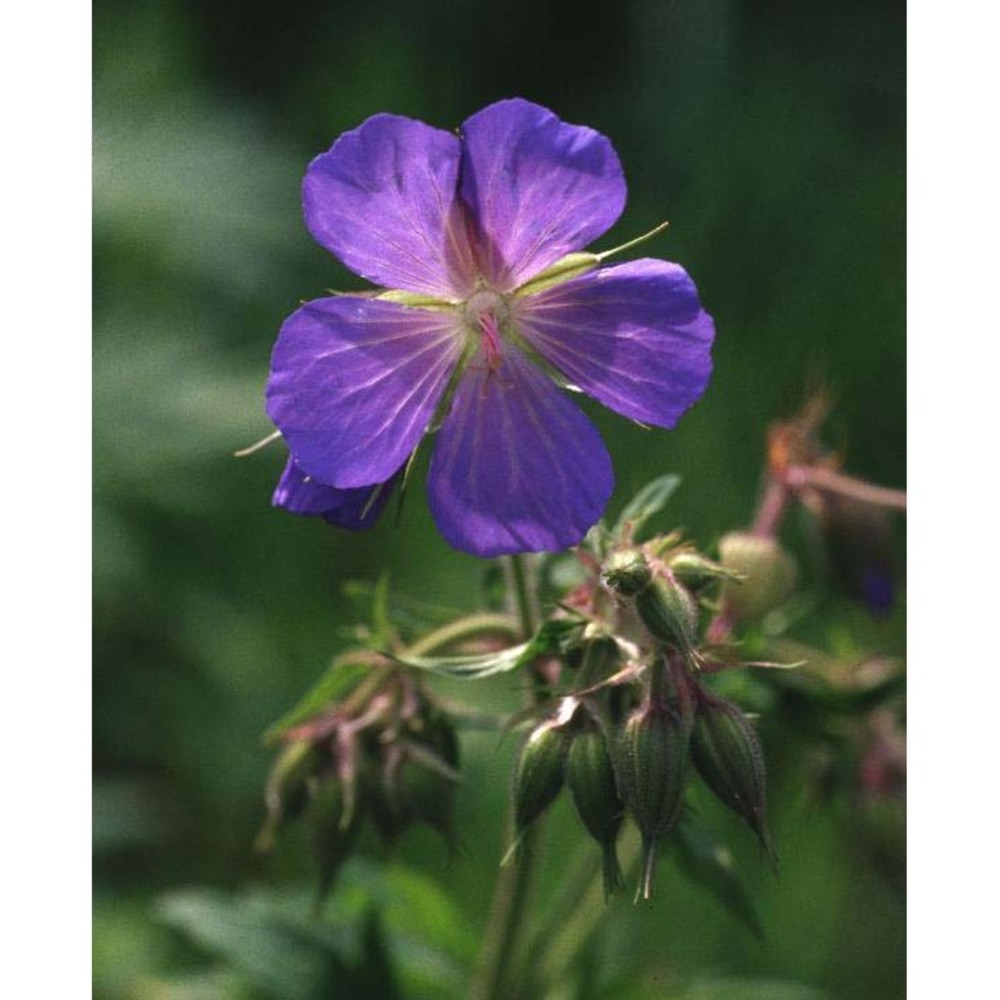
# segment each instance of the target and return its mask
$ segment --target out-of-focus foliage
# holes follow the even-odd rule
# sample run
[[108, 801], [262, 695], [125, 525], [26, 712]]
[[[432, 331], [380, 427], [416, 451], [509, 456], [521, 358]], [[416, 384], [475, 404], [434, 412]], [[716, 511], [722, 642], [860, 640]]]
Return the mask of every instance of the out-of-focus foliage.
[[[304, 958], [290, 974], [307, 989], [334, 968], [361, 976], [382, 949], [393, 956], [391, 981], [364, 987], [386, 997], [433, 981], [444, 996], [476, 943], [499, 854], [512, 746], [488, 733], [463, 733], [464, 779], [455, 800], [458, 855], [423, 828], [407, 834], [387, 869], [374, 843], [332, 900], [328, 927], [308, 923], [308, 850], [294, 840], [263, 868], [252, 847], [270, 755], [259, 739], [349, 642], [357, 614], [344, 584], [389, 573], [394, 593], [415, 595], [443, 616], [482, 605], [492, 592], [477, 560], [449, 551], [433, 530], [419, 489], [369, 535], [349, 536], [269, 509], [269, 495], [282, 463], [280, 445], [247, 460], [230, 454], [268, 432], [261, 399], [271, 341], [297, 302], [354, 280], [310, 240], [301, 224], [298, 185], [308, 160], [369, 114], [390, 109], [448, 128], [491, 100], [518, 93], [610, 135], [631, 182], [629, 208], [604, 245], [615, 245], [667, 216], [673, 225], [650, 252], [688, 266], [719, 327], [710, 391], [673, 434], [645, 431], [590, 408], [613, 454], [619, 486], [611, 514], [655, 473], [683, 475], [670, 517], [706, 545], [747, 522], [755, 498], [767, 421], [797, 406], [805, 380], [819, 375], [837, 392], [838, 436], [857, 475], [900, 487], [905, 473], [903, 295], [904, 5], [894, 1], [625, 0], [620, 4], [323, 2], [282, 5], [107, 0], [96, 7], [94, 180], [95, 992], [108, 998], [296, 996], [239, 933]], [[579, 970], [580, 996], [789, 999], [894, 998], [903, 994], [901, 808], [891, 801], [866, 806], [847, 791], [857, 775], [844, 748], [877, 739], [796, 693], [727, 690], [727, 698], [788, 698], [790, 724], [762, 733], [772, 779], [772, 823], [783, 861], [780, 882], [768, 876], [738, 822], [706, 798], [699, 815], [741, 854], [766, 938], [762, 945], [672, 864], [651, 907], [613, 901], [605, 929]], [[836, 662], [812, 664], [819, 681], [842, 683], [837, 665], [901, 646], [902, 610], [880, 621], [820, 586], [808, 532], [788, 534], [810, 578], [808, 632], [796, 639], [831, 652]], [[554, 807], [548, 847], [583, 840], [569, 805]], [[481, 684], [484, 708], [511, 709], [517, 700], [502, 676]]]

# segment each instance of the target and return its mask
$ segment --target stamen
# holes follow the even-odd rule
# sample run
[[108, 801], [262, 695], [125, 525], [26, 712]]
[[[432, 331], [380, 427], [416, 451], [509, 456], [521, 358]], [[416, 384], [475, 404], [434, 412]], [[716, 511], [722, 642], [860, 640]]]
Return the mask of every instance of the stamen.
[[281, 437], [281, 432], [276, 430], [254, 444], [242, 449], [234, 452], [234, 457], [242, 458], [255, 453]]

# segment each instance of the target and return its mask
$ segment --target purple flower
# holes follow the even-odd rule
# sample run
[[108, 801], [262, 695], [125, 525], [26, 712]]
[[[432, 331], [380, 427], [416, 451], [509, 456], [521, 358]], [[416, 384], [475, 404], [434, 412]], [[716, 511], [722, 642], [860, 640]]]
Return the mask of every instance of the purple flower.
[[427, 431], [438, 430], [429, 472], [429, 505], [441, 533], [456, 548], [482, 556], [525, 551], [555, 551], [577, 544], [602, 513], [614, 485], [610, 459], [596, 428], [558, 386], [578, 388], [630, 419], [668, 428], [702, 395], [710, 375], [714, 327], [688, 274], [678, 265], [649, 258], [601, 268], [601, 255], [579, 252], [618, 220], [627, 195], [620, 162], [608, 139], [589, 128], [566, 124], [542, 107], [517, 98], [493, 104], [466, 120], [458, 136], [403, 117], [376, 114], [311, 163], [303, 184], [304, 220], [315, 239], [358, 274], [392, 291], [318, 299], [304, 305], [285, 321], [274, 350], [266, 406], [311, 487], [350, 491], [387, 481], [402, 468]]

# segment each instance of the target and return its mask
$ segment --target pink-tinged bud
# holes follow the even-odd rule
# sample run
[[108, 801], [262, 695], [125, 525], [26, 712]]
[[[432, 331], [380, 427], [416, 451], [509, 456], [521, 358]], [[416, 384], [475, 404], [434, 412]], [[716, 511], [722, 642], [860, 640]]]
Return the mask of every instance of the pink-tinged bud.
[[687, 726], [672, 711], [652, 701], [634, 711], [625, 724], [616, 742], [615, 767], [618, 791], [628, 811], [638, 826], [643, 841], [644, 863], [640, 894], [648, 899], [651, 895], [659, 842], [677, 820], [682, 809], [686, 782], [689, 734]]
[[516, 829], [519, 836], [548, 808], [558, 795], [563, 785], [571, 737], [566, 724], [557, 720], [549, 719], [540, 724], [530, 735], [522, 750], [514, 776], [513, 793]]
[[577, 812], [583, 825], [602, 849], [605, 895], [609, 896], [621, 887], [622, 877], [615, 846], [624, 817], [624, 807], [618, 794], [612, 762], [603, 732], [595, 725], [578, 734], [573, 740], [568, 755], [566, 780]]
[[775, 539], [742, 532], [735, 532], [725, 535], [719, 542], [720, 558], [723, 566], [744, 576], [745, 580], [740, 584], [730, 581], [724, 582], [721, 595], [734, 618], [742, 622], [756, 621], [785, 602], [792, 595], [797, 579], [797, 568], [794, 560]]
[[691, 739], [691, 756], [697, 771], [718, 799], [744, 819], [756, 833], [773, 866], [777, 867], [777, 858], [766, 822], [766, 772], [763, 751], [758, 737], [750, 722], [735, 704], [701, 691]]
[[297, 740], [284, 747], [272, 767], [265, 788], [266, 819], [256, 839], [255, 848], [262, 853], [270, 852], [274, 846], [279, 829], [284, 822], [298, 818], [304, 809], [307, 801], [307, 780], [320, 764], [320, 755], [309, 740]]

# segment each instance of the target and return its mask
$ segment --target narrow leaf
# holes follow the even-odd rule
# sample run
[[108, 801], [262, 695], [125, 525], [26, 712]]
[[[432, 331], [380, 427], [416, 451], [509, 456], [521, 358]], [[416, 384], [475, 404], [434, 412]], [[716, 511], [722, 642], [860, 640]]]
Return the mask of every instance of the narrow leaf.
[[676, 474], [667, 474], [651, 481], [642, 488], [626, 506], [619, 517], [613, 530], [615, 536], [622, 537], [624, 532], [633, 540], [639, 533], [645, 522], [664, 508], [682, 481]]

